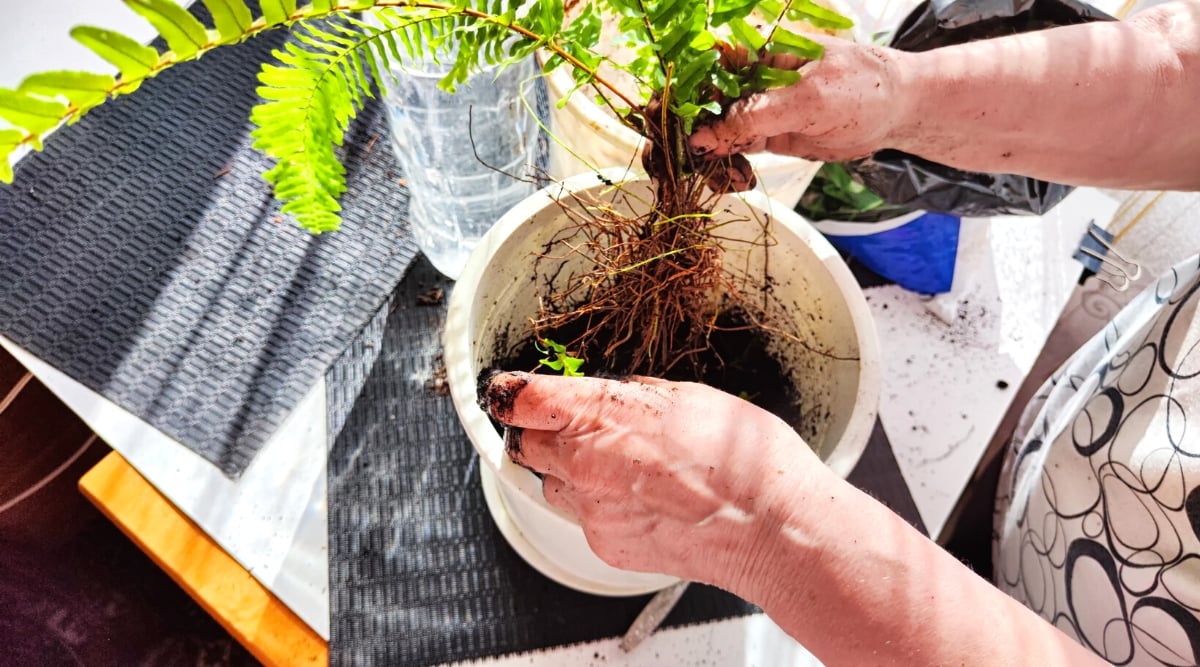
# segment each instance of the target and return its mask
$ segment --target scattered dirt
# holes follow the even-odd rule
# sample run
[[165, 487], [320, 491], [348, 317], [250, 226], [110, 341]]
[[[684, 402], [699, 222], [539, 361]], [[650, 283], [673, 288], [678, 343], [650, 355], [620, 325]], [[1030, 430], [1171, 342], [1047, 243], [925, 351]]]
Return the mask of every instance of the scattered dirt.
[[418, 305], [429, 306], [435, 306], [443, 303], [445, 295], [443, 289], [439, 287], [435, 287], [415, 297]]
[[430, 380], [427, 384], [428, 388], [437, 395], [442, 397], [446, 397], [450, 395], [447, 372], [442, 353], [439, 352], [435, 358]]

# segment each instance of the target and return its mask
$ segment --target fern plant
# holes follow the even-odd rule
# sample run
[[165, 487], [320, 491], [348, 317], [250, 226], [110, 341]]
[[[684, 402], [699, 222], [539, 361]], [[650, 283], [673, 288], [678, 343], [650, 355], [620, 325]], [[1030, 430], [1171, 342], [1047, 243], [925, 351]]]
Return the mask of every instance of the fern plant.
[[[44, 137], [63, 123], [73, 123], [105, 101], [136, 91], [146, 80], [174, 65], [198, 59], [213, 49], [240, 42], [269, 29], [293, 28], [296, 39], [275, 52], [277, 62], [264, 64], [259, 77], [261, 101], [252, 111], [254, 145], [277, 161], [265, 175], [288, 214], [313, 233], [335, 230], [341, 223], [338, 200], [346, 188], [345, 172], [335, 152], [355, 114], [383, 87], [391, 65], [426, 56], [453, 58], [453, 66], [440, 84], [449, 91], [485, 66], [505, 66], [541, 50], [549, 55], [544, 69], [569, 66], [578, 88], [590, 84], [599, 92], [599, 100], [641, 133], [664, 135], [661, 113], [647, 113], [651, 100], [663, 101], [684, 134], [706, 115], [720, 113], [724, 103], [754, 91], [793, 82], [799, 73], [765, 66], [758, 59], [767, 53], [790, 53], [806, 58], [821, 57], [820, 45], [783, 26], [784, 19], [804, 21], [821, 28], [846, 29], [851, 21], [808, 0], [599, 0], [568, 21], [562, 0], [315, 0], [301, 7], [296, 0], [261, 0], [257, 16], [243, 0], [201, 0], [213, 18], [209, 27], [172, 0], [122, 0], [152, 24], [168, 47], [161, 52], [117, 32], [89, 26], [74, 27], [70, 36], [116, 67], [118, 75], [73, 71], [50, 71], [29, 76], [14, 90], [0, 88], [0, 116], [13, 127], [0, 130], [0, 182], [13, 182], [12, 157], [27, 148], [41, 150]], [[629, 96], [597, 73], [602, 61], [601, 22], [605, 15], [619, 21], [623, 45], [637, 56], [623, 67], [638, 84], [638, 96]], [[746, 20], [755, 10], [768, 21], [763, 31]], [[741, 48], [746, 57], [731, 59], [721, 56]], [[687, 160], [671, 160], [676, 169], [686, 169]], [[682, 151], [677, 138], [672, 150]]]

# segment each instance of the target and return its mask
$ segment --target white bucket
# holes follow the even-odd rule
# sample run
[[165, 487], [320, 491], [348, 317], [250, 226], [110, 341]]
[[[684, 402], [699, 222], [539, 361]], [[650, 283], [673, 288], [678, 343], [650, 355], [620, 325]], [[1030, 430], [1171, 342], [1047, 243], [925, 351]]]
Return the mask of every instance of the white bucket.
[[[498, 337], [519, 336], [537, 311], [537, 256], [568, 220], [561, 207], [584, 205], [567, 194], [580, 193], [600, 199], [617, 211], [644, 210], [651, 193], [650, 183], [619, 169], [577, 176], [538, 192], [504, 215], [475, 248], [450, 298], [444, 342], [444, 354], [452, 400], [466, 431], [481, 458], [486, 495], [495, 520], [515, 550], [543, 574], [571, 588], [601, 595], [636, 595], [673, 584], [671, 577], [618, 570], [592, 554], [580, 526], [545, 502], [538, 477], [509, 461], [500, 435], [476, 402], [476, 378], [482, 369], [494, 367]], [[749, 276], [764, 276], [770, 254], [770, 276], [776, 311], [789, 319], [800, 342], [779, 339], [768, 346], [800, 389], [802, 414], [815, 415], [804, 424], [800, 434], [833, 471], [845, 477], [862, 454], [875, 423], [880, 387], [880, 361], [873, 319], [860, 288], [835, 249], [798, 214], [756, 192], [725, 196], [714, 210], [724, 238], [735, 239], [727, 244], [725, 266], [737, 266]], [[763, 235], [763, 220], [771, 220], [774, 245], [766, 252], [761, 243], [750, 243]], [[624, 183], [619, 191], [604, 182]]]

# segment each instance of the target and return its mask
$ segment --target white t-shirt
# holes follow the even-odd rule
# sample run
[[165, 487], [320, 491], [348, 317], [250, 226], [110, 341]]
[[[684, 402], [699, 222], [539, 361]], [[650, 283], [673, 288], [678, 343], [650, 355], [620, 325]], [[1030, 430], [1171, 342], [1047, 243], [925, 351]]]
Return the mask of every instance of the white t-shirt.
[[1200, 659], [1200, 311], [1200, 257], [1181, 263], [1132, 301], [1108, 326], [1085, 345], [1040, 390], [1023, 415], [1007, 454], [997, 493], [994, 552], [996, 584], [1110, 662], [1119, 665], [1196, 665]]

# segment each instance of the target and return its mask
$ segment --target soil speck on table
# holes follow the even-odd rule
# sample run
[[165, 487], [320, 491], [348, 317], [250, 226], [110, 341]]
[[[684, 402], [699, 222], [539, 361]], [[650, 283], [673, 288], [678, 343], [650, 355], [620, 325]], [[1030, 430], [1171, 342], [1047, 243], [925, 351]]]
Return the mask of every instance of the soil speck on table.
[[435, 287], [415, 297], [418, 305], [429, 306], [440, 305], [444, 300], [444, 290], [439, 287]]
[[444, 361], [442, 353], [439, 352], [435, 357], [430, 379], [427, 384], [428, 388], [437, 396], [446, 397], [450, 394], [447, 371]]

